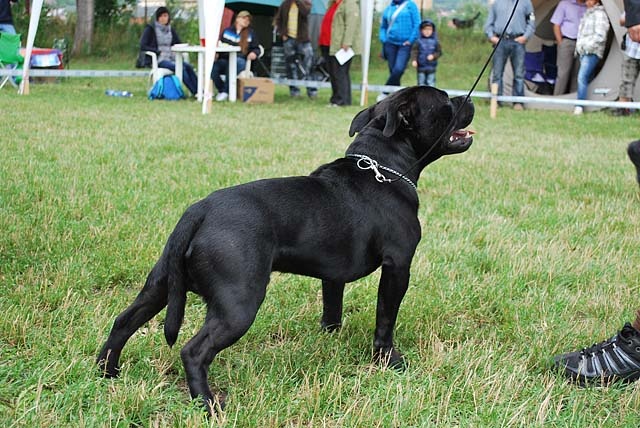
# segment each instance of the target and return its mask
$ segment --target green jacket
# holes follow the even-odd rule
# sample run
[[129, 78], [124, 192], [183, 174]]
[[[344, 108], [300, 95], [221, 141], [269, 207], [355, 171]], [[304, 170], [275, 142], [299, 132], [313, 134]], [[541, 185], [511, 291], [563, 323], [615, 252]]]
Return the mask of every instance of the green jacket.
[[[332, 22], [331, 33], [330, 55], [334, 55], [339, 50], [343, 44], [351, 46], [356, 54], [360, 54], [362, 44], [361, 21], [360, 7], [359, 0], [342, 0], [341, 4], [337, 8]], [[330, 1], [329, 6], [335, 2]]]

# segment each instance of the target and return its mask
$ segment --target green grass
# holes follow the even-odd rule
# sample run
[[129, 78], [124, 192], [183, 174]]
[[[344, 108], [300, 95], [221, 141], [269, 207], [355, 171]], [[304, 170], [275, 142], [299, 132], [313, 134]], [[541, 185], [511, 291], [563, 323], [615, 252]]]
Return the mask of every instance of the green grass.
[[[0, 425], [5, 427], [70, 426], [404, 427], [441, 426], [637, 426], [638, 386], [586, 389], [573, 388], [547, 369], [552, 356], [606, 338], [631, 318], [638, 305], [640, 222], [636, 213], [640, 200], [633, 168], [625, 154], [626, 143], [637, 138], [637, 120], [594, 113], [578, 117], [566, 112], [500, 110], [497, 119], [491, 121], [487, 103], [477, 100], [475, 143], [467, 153], [442, 159], [423, 172], [419, 187], [423, 236], [414, 260], [410, 287], [400, 312], [395, 341], [411, 363], [407, 371], [400, 374], [372, 365], [370, 355], [379, 272], [347, 286], [343, 330], [331, 335], [320, 332], [321, 297], [318, 280], [274, 273], [267, 297], [252, 328], [237, 344], [221, 353], [210, 368], [211, 386], [228, 392], [227, 411], [209, 422], [189, 399], [178, 351], [204, 321], [204, 304], [190, 295], [184, 324], [174, 349], [167, 348], [162, 333], [163, 312], [132, 337], [121, 358], [122, 374], [118, 380], [100, 379], [94, 360], [116, 316], [135, 297], [184, 208], [216, 189], [260, 178], [304, 174], [344, 153], [350, 121], [360, 108], [327, 109], [328, 91], [321, 91], [319, 101], [291, 100], [279, 86], [275, 105], [215, 104], [212, 115], [202, 116], [198, 102], [148, 102], [142, 79], [68, 79], [57, 85], [32, 85], [31, 95], [19, 97], [6, 88], [0, 92], [0, 183]], [[473, 83], [487, 45], [467, 41], [445, 51], [438, 77], [441, 87], [463, 89]], [[104, 96], [107, 86], [135, 92], [130, 100]], [[372, 83], [384, 83], [384, 65], [374, 63]]]

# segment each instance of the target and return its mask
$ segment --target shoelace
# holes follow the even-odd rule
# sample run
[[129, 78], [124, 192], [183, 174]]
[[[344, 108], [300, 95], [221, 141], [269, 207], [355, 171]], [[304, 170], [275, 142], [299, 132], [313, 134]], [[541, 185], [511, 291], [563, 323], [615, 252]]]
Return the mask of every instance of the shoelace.
[[636, 334], [635, 330], [627, 322], [620, 332], [609, 339], [603, 341], [599, 343], [595, 343], [591, 346], [580, 351], [583, 357], [594, 354], [597, 352], [605, 352], [606, 349], [616, 347], [617, 345], [616, 343], [621, 339], [625, 341], [628, 345], [632, 345], [631, 337]]

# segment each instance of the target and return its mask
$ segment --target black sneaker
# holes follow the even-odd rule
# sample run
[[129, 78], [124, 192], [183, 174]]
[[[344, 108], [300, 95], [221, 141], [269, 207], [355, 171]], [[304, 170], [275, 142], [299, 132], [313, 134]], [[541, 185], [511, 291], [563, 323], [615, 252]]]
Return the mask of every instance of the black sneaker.
[[627, 151], [629, 157], [632, 162], [636, 168], [637, 174], [637, 181], [640, 186], [640, 139], [629, 144]]
[[564, 375], [572, 381], [584, 386], [607, 386], [616, 381], [632, 382], [640, 378], [640, 333], [627, 322], [620, 332], [611, 338], [600, 343], [578, 351], [556, 356], [554, 362], [557, 368], [564, 371]]
[[631, 109], [627, 108], [616, 108], [612, 110], [611, 111], [611, 115], [614, 116], [620, 117], [623, 116], [629, 116], [633, 113]]

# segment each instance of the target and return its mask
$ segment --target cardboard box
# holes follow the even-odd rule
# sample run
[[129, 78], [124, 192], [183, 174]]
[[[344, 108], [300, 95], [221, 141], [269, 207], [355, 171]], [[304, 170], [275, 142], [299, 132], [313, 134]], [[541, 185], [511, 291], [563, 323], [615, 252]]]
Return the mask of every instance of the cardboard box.
[[273, 103], [274, 99], [275, 85], [271, 79], [254, 77], [255, 78], [238, 78], [238, 99], [247, 103]]

